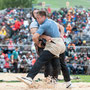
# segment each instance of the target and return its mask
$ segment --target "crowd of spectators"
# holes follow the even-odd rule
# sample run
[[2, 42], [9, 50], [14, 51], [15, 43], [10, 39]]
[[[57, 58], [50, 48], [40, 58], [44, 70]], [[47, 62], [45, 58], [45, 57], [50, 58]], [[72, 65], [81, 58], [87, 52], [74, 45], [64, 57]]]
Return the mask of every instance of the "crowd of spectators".
[[68, 68], [71, 74], [86, 74], [90, 73], [90, 69], [88, 68], [90, 68], [89, 63], [90, 65], [90, 47], [89, 48], [86, 46], [90, 46], [90, 18], [89, 19], [90, 15], [90, 12], [84, 9], [80, 9], [70, 8], [69, 10], [66, 8], [62, 8], [58, 11], [55, 11], [52, 13], [50, 18], [54, 20], [64, 26], [64, 30], [65, 34], [64, 37], [65, 43], [67, 47], [66, 54], [66, 60]]
[[[0, 13], [0, 71], [7, 72], [15, 72], [13, 65], [11, 61], [13, 53], [17, 45], [19, 49], [18, 62], [18, 72], [27, 72], [30, 67], [31, 69], [35, 62], [37, 57], [38, 57], [35, 50], [34, 44], [32, 40], [32, 36], [30, 32], [30, 23], [34, 20], [32, 16], [32, 10], [30, 9], [15, 9], [17, 8], [12, 9], [8, 8], [10, 9], [5, 9], [4, 12]], [[70, 9], [64, 8], [59, 9], [61, 10], [51, 12], [51, 9], [49, 8], [47, 9], [43, 9], [47, 11], [48, 17], [52, 19], [58, 23], [64, 26], [64, 32], [65, 32], [64, 36], [64, 40], [67, 48], [66, 53], [66, 62], [70, 73], [75, 74], [86, 74], [90, 64], [90, 46], [88, 49], [86, 46], [89, 46], [90, 32], [90, 12], [87, 10], [83, 9], [69, 8]], [[79, 46], [84, 46], [86, 47], [77, 47]]]
[[33, 64], [34, 64], [36, 59], [36, 55], [35, 48], [32, 41], [32, 37], [30, 33], [29, 27], [31, 22], [32, 22], [31, 10], [19, 9], [7, 9], [1, 13], [0, 14], [0, 71], [6, 72], [9, 71], [7, 72], [11, 71], [9, 72], [15, 72], [15, 68], [13, 66], [11, 58], [14, 53], [13, 53], [15, 49], [15, 48], [17, 45], [19, 49], [18, 62], [18, 66], [19, 72], [27, 72], [28, 69], [25, 69], [30, 67], [31, 68]]

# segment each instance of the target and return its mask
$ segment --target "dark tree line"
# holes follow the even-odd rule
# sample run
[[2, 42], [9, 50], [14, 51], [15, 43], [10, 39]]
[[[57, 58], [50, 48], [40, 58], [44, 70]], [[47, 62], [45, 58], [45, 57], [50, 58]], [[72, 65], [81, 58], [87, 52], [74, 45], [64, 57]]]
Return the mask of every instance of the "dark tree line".
[[0, 9], [11, 8], [19, 8], [17, 7], [26, 8], [31, 8], [32, 6], [32, 4], [37, 3], [37, 0], [0, 0]]

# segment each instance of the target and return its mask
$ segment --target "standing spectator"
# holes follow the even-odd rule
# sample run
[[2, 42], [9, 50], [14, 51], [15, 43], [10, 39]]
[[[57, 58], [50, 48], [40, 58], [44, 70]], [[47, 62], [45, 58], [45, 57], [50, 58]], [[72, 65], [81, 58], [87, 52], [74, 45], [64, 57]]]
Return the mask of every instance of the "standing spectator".
[[8, 51], [10, 51], [12, 53], [15, 48], [13, 43], [12, 40], [10, 40], [8, 46]]
[[18, 51], [18, 46], [17, 48], [16, 46], [15, 51], [13, 51], [12, 56], [12, 61], [14, 68], [16, 74], [18, 71], [17, 65], [18, 63], [18, 58], [19, 54]]

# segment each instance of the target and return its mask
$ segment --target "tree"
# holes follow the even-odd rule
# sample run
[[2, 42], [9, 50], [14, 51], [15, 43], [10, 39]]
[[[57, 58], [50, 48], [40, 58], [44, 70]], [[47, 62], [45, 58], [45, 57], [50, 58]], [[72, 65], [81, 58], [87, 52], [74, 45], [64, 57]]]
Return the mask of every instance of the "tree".
[[32, 4], [37, 3], [37, 0], [0, 0], [0, 9], [9, 8], [19, 8], [17, 7], [26, 8], [31, 8], [32, 6]]

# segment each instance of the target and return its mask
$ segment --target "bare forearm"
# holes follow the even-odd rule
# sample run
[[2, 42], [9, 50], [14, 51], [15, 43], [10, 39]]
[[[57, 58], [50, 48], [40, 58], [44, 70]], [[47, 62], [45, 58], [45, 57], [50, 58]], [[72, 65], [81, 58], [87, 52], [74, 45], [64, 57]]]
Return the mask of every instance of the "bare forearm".
[[64, 27], [62, 25], [58, 24], [59, 31], [60, 31], [62, 37], [64, 34]]
[[40, 35], [36, 33], [32, 36], [34, 37], [32, 38], [34, 42], [38, 47], [39, 45], [39, 37]]
[[53, 39], [49, 36], [43, 35], [39, 37], [42, 38], [43, 38], [47, 41], [51, 41]]
[[45, 35], [41, 35], [40, 38], [48, 39], [46, 38], [49, 37]]
[[64, 34], [64, 28], [61, 24], [60, 26], [60, 29], [59, 29], [61, 33], [62, 37]]
[[33, 38], [34, 43], [37, 45], [39, 44], [39, 40], [37, 39], [35, 39]]
[[13, 58], [14, 56], [12, 54], [11, 59], [12, 64], [14, 62]]
[[11, 57], [12, 61], [13, 59], [13, 54]]

